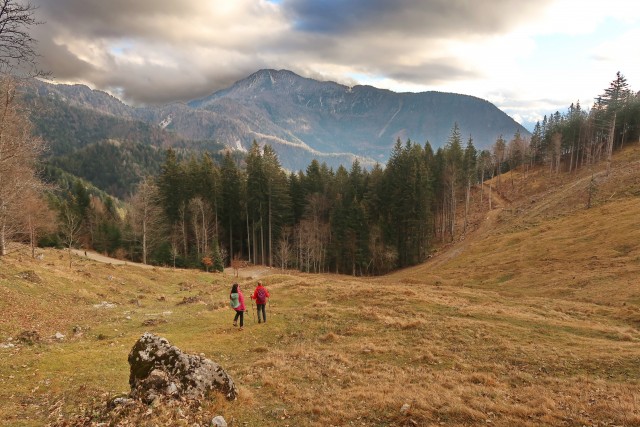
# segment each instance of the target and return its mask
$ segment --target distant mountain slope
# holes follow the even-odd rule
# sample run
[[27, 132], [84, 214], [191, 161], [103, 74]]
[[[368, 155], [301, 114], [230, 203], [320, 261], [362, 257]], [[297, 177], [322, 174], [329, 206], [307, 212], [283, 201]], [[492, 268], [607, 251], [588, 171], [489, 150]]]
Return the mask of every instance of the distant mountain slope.
[[335, 168], [341, 164], [349, 167], [357, 157], [363, 166], [371, 166], [376, 162], [385, 163], [396, 139], [429, 142], [436, 148], [445, 144], [456, 121], [464, 139], [472, 137], [477, 148], [488, 148], [501, 134], [508, 140], [517, 130], [525, 137], [529, 132], [488, 101], [465, 95], [435, 92], [413, 93], [397, 93], [368, 86], [349, 87], [332, 82], [322, 82], [300, 76], [288, 70], [261, 70], [227, 88], [202, 99], [186, 103], [175, 103], [159, 107], [131, 107], [105, 92], [93, 90], [81, 85], [55, 85], [43, 82], [33, 82], [27, 95], [31, 102], [45, 107], [45, 111], [35, 115], [37, 132], [50, 142], [54, 154], [63, 155], [90, 144], [110, 140], [134, 142], [160, 147], [181, 146], [188, 150], [191, 141], [215, 142], [239, 151], [247, 150], [253, 141], [271, 145], [278, 153], [282, 166], [291, 170], [304, 169], [314, 158]]
[[165, 158], [164, 151], [158, 149], [154, 146], [142, 144], [137, 142], [120, 142], [111, 140], [90, 144], [72, 153], [52, 158], [49, 163], [76, 176], [83, 178], [110, 194], [122, 199], [131, 195], [135, 186], [143, 176], [154, 176], [160, 173], [160, 166]]
[[[185, 140], [182, 136], [136, 117], [136, 110], [104, 92], [90, 90], [86, 86], [52, 85], [44, 83], [35, 83], [26, 88], [23, 98], [29, 107], [35, 134], [47, 141], [48, 149], [45, 160], [49, 170], [60, 170], [85, 180], [114, 196], [123, 198], [131, 194], [135, 186], [143, 176], [157, 174], [165, 157], [164, 150], [172, 146], [179, 153], [187, 155], [204, 151], [216, 153], [225, 147], [210, 141], [197, 141]], [[49, 174], [48, 179], [54, 179], [63, 189], [67, 178], [57, 173]]]
[[[271, 129], [269, 133], [292, 142], [303, 141], [311, 148], [323, 152], [349, 152], [383, 162], [387, 159], [396, 138], [409, 139], [421, 143], [429, 140], [435, 148], [445, 144], [456, 121], [465, 140], [471, 134], [477, 147], [487, 148], [502, 134], [507, 140], [518, 131], [525, 136], [530, 133], [511, 118], [488, 101], [465, 95], [436, 92], [410, 93], [397, 93], [368, 86], [349, 87], [332, 82], [321, 82], [299, 76], [287, 70], [261, 70], [225, 89], [203, 99], [188, 103], [191, 107], [224, 114], [231, 114], [235, 111], [243, 111], [248, 128], [259, 129], [265, 126], [256, 119], [268, 122]], [[251, 116], [246, 111], [255, 112]]]

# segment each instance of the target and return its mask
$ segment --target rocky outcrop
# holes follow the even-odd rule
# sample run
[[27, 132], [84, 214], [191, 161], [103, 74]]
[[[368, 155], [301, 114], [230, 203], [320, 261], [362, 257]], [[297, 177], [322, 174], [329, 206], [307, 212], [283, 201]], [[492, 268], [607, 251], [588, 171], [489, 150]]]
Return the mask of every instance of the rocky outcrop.
[[147, 403], [151, 403], [159, 397], [190, 398], [195, 399], [202, 398], [212, 391], [218, 391], [222, 393], [230, 400], [236, 400], [238, 393], [237, 389], [232, 379], [217, 363], [198, 355], [192, 355], [184, 353], [165, 339], [146, 332], [135, 344], [128, 357], [130, 368], [130, 375], [131, 397], [142, 400]]

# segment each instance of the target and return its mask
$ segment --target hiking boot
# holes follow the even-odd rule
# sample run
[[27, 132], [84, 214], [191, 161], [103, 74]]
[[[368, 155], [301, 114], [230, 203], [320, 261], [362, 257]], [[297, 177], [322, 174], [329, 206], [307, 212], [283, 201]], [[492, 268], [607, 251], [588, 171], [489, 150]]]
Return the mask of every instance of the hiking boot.
[[262, 323], [262, 320], [258, 319], [258, 322], [259, 324]]
[[235, 320], [233, 323], [234, 328], [235, 327], [237, 326], [237, 322]]
[[239, 330], [242, 331], [243, 329], [243, 327], [240, 327]]

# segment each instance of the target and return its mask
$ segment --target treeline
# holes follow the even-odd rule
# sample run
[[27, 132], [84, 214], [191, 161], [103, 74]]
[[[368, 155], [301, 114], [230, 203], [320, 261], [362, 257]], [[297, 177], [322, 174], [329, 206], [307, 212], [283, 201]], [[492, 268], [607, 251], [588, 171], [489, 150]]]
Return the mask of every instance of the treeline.
[[536, 123], [530, 140], [528, 144], [523, 141], [512, 141], [506, 146], [497, 142], [492, 151], [493, 157], [499, 159], [500, 166], [499, 170], [507, 170], [521, 165], [526, 169], [536, 165], [546, 165], [551, 173], [558, 173], [562, 171], [573, 172], [580, 168], [594, 164], [604, 160], [610, 162], [612, 151], [622, 148], [625, 144], [640, 140], [640, 94], [631, 91], [625, 77], [618, 71], [616, 77], [596, 100], [595, 104], [589, 111], [582, 109], [579, 101], [570, 105], [566, 113], [557, 112]]
[[428, 142], [425, 146], [397, 140], [386, 169], [376, 165], [371, 171], [363, 169], [356, 160], [348, 170], [342, 166], [334, 170], [314, 160], [304, 171], [287, 174], [281, 167], [275, 152], [270, 146], [259, 147], [255, 142], [242, 163], [227, 155], [219, 166], [207, 155], [180, 162], [173, 151], [169, 150], [160, 174], [154, 181], [145, 181], [132, 200], [129, 219], [135, 236], [131, 254], [141, 260], [155, 263], [185, 266], [199, 265], [205, 258], [222, 259], [226, 265], [235, 259], [284, 268], [295, 268], [309, 272], [332, 272], [359, 275], [379, 274], [424, 261], [429, 254], [434, 238], [453, 237], [456, 205], [460, 192], [475, 181], [475, 148], [470, 140], [464, 150], [461, 145], [457, 124], [446, 146], [434, 152]]
[[[551, 173], [572, 171], [610, 157], [612, 152], [639, 137], [640, 103], [638, 96], [630, 91], [623, 76], [619, 74], [590, 111], [583, 111], [578, 104], [571, 106], [567, 114], [557, 113], [537, 124], [530, 141], [517, 133], [509, 141], [500, 136], [489, 150], [476, 151], [470, 136], [464, 143], [455, 123], [446, 144], [434, 151], [430, 144], [396, 141], [386, 167], [376, 166], [370, 170], [364, 170], [356, 160], [349, 169], [342, 166], [335, 170], [314, 160], [304, 171], [284, 172], [272, 147], [255, 144], [244, 158], [234, 153], [185, 157], [170, 149], [166, 153], [158, 175], [144, 178], [123, 207], [103, 194], [88, 190], [82, 182], [69, 180], [65, 192], [45, 191], [58, 221], [19, 215], [21, 198], [15, 199], [3, 212], [16, 214], [0, 216], [0, 253], [6, 250], [6, 240], [24, 240], [57, 246], [90, 248], [115, 256], [151, 264], [220, 269], [227, 265], [242, 261], [310, 272], [330, 272], [358, 275], [375, 275], [422, 262], [429, 256], [436, 242], [452, 241], [466, 232], [473, 186], [496, 176], [499, 188], [501, 175], [511, 169], [522, 168], [525, 177], [529, 168], [545, 164]], [[25, 144], [34, 142], [26, 137]]]

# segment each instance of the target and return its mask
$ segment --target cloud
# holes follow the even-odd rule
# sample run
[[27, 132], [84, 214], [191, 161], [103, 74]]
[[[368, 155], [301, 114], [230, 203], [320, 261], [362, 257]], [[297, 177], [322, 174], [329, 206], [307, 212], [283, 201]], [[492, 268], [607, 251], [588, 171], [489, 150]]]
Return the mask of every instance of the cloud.
[[523, 0], [496, 0], [489, 2], [458, 0], [354, 0], [347, 2], [340, 0], [287, 0], [282, 2], [287, 14], [294, 23], [296, 29], [306, 32], [334, 34], [342, 36], [355, 33], [408, 34], [418, 34], [422, 36], [448, 37], [464, 34], [496, 34], [514, 27], [540, 12], [549, 1]]
[[157, 0], [138, 0], [134, 2], [118, 0], [108, 2], [93, 0], [38, 0], [38, 19], [46, 22], [37, 29], [42, 64], [58, 81], [79, 81], [116, 94], [131, 103], [163, 103], [203, 96], [270, 64], [261, 58], [261, 53], [278, 44], [270, 35], [275, 28], [278, 33], [288, 26], [281, 18], [277, 6], [264, 1], [238, 0], [231, 2], [204, 2], [197, 0], [177, 1]]
[[518, 24], [528, 12], [539, 6], [538, 1], [502, 0], [481, 5], [465, 0], [400, 0], [358, 0], [347, 2], [332, 0], [315, 1], [287, 0], [280, 2], [237, 0], [230, 2], [205, 2], [198, 0], [138, 0], [134, 2], [126, 0], [37, 0], [39, 18], [46, 22], [39, 30], [43, 63], [60, 80], [87, 82], [96, 87], [114, 92], [133, 103], [160, 103], [202, 96], [242, 78], [260, 68], [287, 68], [306, 75], [323, 75], [332, 80], [343, 81], [355, 73], [384, 76], [401, 84], [427, 85], [476, 76], [478, 72], [447, 52], [446, 38], [455, 35], [480, 35], [493, 34]]
[[[176, 0], [35, 0], [39, 19], [46, 23], [36, 28], [43, 68], [50, 70], [58, 81], [82, 82], [117, 95], [132, 104], [158, 104], [201, 97], [231, 84], [262, 68], [289, 69], [304, 76], [348, 84], [369, 83], [395, 90], [437, 90], [465, 93], [497, 101], [502, 108], [511, 108], [525, 120], [529, 113], [515, 103], [526, 99], [531, 109], [548, 103], [537, 100], [542, 92], [554, 94], [564, 106], [568, 91], [571, 97], [589, 97], [575, 89], [578, 84], [594, 91], [586, 77], [596, 69], [605, 86], [617, 69], [609, 70], [613, 61], [621, 61], [616, 45], [594, 43], [589, 62], [570, 64], [563, 53], [555, 57], [563, 62], [548, 66], [552, 42], [541, 49], [540, 36], [566, 35], [566, 52], [573, 52], [570, 38], [590, 34], [609, 17], [617, 22], [638, 23], [638, 18], [625, 0], [602, 2], [579, 0], [504, 0], [482, 1], [460, 0], [236, 0], [230, 1]], [[621, 42], [628, 48], [638, 33], [629, 33]], [[622, 64], [638, 69], [637, 59], [630, 59]], [[570, 66], [579, 67], [582, 80], [570, 76], [576, 73]], [[634, 75], [621, 66], [632, 82]]]

